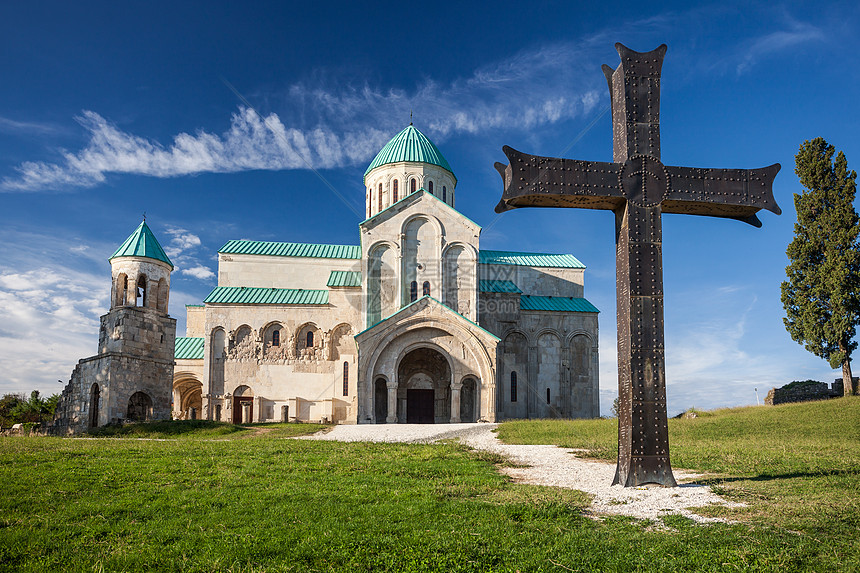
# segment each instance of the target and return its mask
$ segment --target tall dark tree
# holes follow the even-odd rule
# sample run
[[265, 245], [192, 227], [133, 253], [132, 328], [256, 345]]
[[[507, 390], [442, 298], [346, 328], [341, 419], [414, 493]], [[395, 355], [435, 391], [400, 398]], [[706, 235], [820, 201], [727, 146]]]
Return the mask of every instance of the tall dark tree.
[[845, 156], [822, 138], [816, 138], [801, 145], [796, 157], [796, 172], [805, 190], [794, 196], [797, 219], [794, 238], [787, 248], [790, 264], [786, 269], [788, 280], [782, 283], [782, 301], [786, 312], [785, 325], [792, 338], [814, 354], [829, 361], [832, 368], [842, 367], [844, 395], [852, 394], [851, 354], [858, 346], [854, 338], [860, 318], [860, 220], [854, 206], [856, 172], [848, 170]]

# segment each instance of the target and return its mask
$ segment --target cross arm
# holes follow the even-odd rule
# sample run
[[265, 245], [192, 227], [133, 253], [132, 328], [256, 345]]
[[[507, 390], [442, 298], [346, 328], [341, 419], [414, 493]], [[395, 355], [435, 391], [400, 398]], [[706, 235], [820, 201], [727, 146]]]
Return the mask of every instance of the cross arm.
[[767, 167], [755, 169], [714, 169], [665, 166], [669, 179], [669, 188], [662, 201], [662, 212], [667, 213], [677, 213], [720, 217], [736, 219], [761, 228], [761, 223], [756, 214], [762, 208], [779, 215], [781, 211], [773, 196], [772, 184], [781, 167], [779, 163]]
[[494, 211], [499, 213], [518, 207], [572, 207], [614, 210], [625, 201], [619, 181], [619, 174], [623, 165], [615, 163], [586, 161], [528, 155], [504, 145], [503, 150], [509, 160], [508, 166], [497, 162], [495, 166], [504, 181], [503, 196]]

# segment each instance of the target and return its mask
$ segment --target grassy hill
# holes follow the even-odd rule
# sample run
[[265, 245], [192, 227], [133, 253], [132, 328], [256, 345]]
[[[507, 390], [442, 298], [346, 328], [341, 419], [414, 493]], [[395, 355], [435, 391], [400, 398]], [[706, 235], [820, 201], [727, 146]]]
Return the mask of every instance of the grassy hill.
[[[514, 484], [495, 470], [493, 458], [456, 445], [349, 444], [283, 439], [317, 427], [296, 424], [242, 428], [214, 423], [143, 425], [103, 434], [104, 439], [11, 438], [0, 439], [0, 571], [594, 571], [851, 571], [859, 569], [860, 399], [846, 398], [828, 402], [708, 412], [693, 420], [671, 420], [670, 436], [674, 466], [706, 471], [726, 496], [750, 504], [746, 509], [718, 510], [738, 523], [701, 526], [679, 517], [666, 517], [660, 527], [619, 517], [596, 520], [587, 513], [588, 496], [575, 492]], [[504, 440], [590, 448], [595, 456], [612, 458], [616, 430], [612, 420], [513, 422], [500, 426]]]

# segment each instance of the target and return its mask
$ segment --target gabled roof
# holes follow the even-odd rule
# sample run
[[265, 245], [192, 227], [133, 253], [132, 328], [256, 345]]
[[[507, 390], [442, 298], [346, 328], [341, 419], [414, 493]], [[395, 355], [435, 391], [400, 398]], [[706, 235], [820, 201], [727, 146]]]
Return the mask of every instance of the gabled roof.
[[137, 228], [122, 244], [112, 255], [109, 260], [120, 257], [132, 256], [143, 257], [161, 261], [167, 264], [173, 269], [173, 265], [150, 229], [144, 220]]
[[511, 280], [495, 280], [485, 279], [483, 280], [479, 280], [479, 291], [487, 293], [523, 293]]
[[499, 342], [500, 338], [441, 302], [433, 297], [426, 295], [401, 308], [394, 313], [372, 325], [355, 335], [356, 338], [369, 331], [393, 319], [405, 311], [425, 302], [430, 301], [452, 313], [461, 319], [474, 326]]
[[586, 269], [585, 265], [572, 255], [567, 254], [532, 253], [520, 252], [485, 250], [481, 249], [479, 253], [479, 262], [482, 264], [514, 265], [536, 267], [569, 268]]
[[294, 289], [255, 287], [230, 287], [218, 286], [204, 299], [204, 303], [213, 304], [238, 304], [261, 305], [325, 305], [329, 303], [328, 290]]
[[567, 312], [596, 313], [600, 312], [597, 308], [584, 298], [545, 296], [523, 295], [520, 298], [520, 310], [533, 310]]
[[174, 359], [204, 359], [204, 338], [200, 337], [177, 337], [175, 340], [175, 348]]
[[331, 272], [326, 286], [333, 287], [361, 287], [362, 275], [361, 271], [338, 271], [336, 270]]
[[361, 259], [361, 247], [357, 245], [336, 245], [278, 242], [239, 240], [230, 240], [218, 252], [222, 254], [239, 254], [262, 255], [289, 257], [324, 258], [351, 259]]
[[370, 171], [383, 165], [401, 162], [415, 162], [432, 164], [441, 167], [454, 175], [450, 166], [436, 146], [421, 132], [411, 124], [392, 138], [379, 152], [365, 171], [365, 178]]
[[480, 230], [482, 227], [472, 220], [464, 215], [459, 211], [422, 187], [418, 189], [415, 193], [410, 193], [401, 198], [396, 202], [391, 204], [383, 210], [378, 212], [370, 217], [359, 223], [360, 226], [370, 221], [375, 219], [398, 206], [404, 207], [401, 204], [410, 199], [416, 199], [421, 196], [427, 196], [437, 201], [470, 223], [474, 225]]

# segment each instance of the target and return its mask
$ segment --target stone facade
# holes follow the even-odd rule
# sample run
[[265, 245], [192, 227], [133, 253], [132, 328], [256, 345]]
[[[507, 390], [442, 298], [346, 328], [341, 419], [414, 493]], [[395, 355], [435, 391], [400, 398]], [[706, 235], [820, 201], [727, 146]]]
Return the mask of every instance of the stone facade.
[[[326, 421], [340, 423], [435, 423], [545, 417], [598, 417], [598, 311], [589, 304], [570, 306], [584, 297], [584, 267], [572, 257], [558, 264], [551, 256], [516, 253], [501, 262], [482, 262], [480, 227], [455, 209], [455, 178], [443, 158], [438, 164], [416, 161], [378, 162], [383, 150], [365, 175], [367, 219], [359, 224], [360, 246], [347, 246], [231, 241], [219, 251], [218, 285], [202, 306], [188, 307], [187, 341], [199, 341], [199, 354], [177, 357], [173, 401], [175, 418], [201, 417], [238, 423], [272, 421]], [[496, 292], [484, 284], [502, 286], [511, 292]]]

